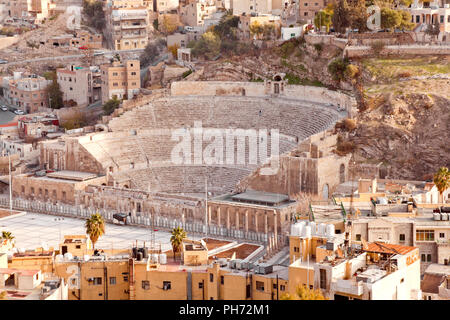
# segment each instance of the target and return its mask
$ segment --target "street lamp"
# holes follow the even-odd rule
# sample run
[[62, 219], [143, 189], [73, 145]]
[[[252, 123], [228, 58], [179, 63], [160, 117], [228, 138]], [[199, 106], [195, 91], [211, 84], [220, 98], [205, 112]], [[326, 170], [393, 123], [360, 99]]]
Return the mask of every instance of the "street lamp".
[[58, 225], [59, 223], [59, 241], [61, 241], [61, 222], [64, 221], [64, 218], [60, 217], [56, 218], [54, 218], [54, 221], [59, 222]]

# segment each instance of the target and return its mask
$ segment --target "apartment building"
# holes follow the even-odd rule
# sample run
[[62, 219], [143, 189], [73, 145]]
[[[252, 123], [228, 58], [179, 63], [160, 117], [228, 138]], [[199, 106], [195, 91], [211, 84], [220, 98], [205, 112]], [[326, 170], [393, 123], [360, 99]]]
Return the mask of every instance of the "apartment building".
[[253, 37], [265, 37], [264, 34], [257, 35], [253, 35], [250, 30], [251, 24], [259, 24], [263, 26], [266, 25], [273, 25], [273, 30], [272, 34], [269, 38], [276, 38], [280, 35], [281, 27], [281, 20], [279, 16], [277, 16], [266, 14], [262, 14], [260, 15], [251, 16], [249, 15], [242, 15], [239, 17], [240, 19], [238, 26], [239, 30], [239, 36], [241, 40], [249, 39], [253, 39]]
[[153, 0], [153, 11], [161, 13], [164, 13], [172, 11], [177, 10], [180, 4], [180, 1], [178, 0]]
[[240, 15], [244, 14], [248, 15], [253, 14], [268, 14], [272, 12], [272, 0], [231, 0], [231, 7], [234, 15]]
[[77, 103], [78, 106], [89, 105], [101, 99], [101, 81], [100, 72], [97, 67], [81, 66], [76, 66], [72, 65], [67, 68], [59, 68], [56, 70], [57, 80], [63, 93], [63, 101], [69, 101], [71, 100]]
[[29, 22], [38, 24], [42, 23], [45, 19], [49, 17], [50, 11], [55, 8], [55, 4], [48, 0], [2, 0], [0, 3], [3, 7], [3, 11], [6, 16], [15, 19], [20, 19], [25, 20]]
[[125, 1], [120, 0], [109, 3], [106, 11], [107, 25], [107, 31], [108, 44], [113, 50], [118, 50], [144, 49], [148, 43], [149, 13], [147, 8], [142, 0]]
[[329, 2], [329, 0], [299, 0], [299, 19], [300, 19], [308, 23], [309, 23], [313, 24], [315, 15], [321, 10], [325, 8]]
[[424, 29], [427, 24], [433, 24], [437, 21], [440, 25], [441, 32], [450, 32], [450, 3], [445, 0], [440, 0], [438, 1], [422, 1], [424, 2], [415, 1], [407, 10], [411, 13], [412, 17], [412, 22], [418, 26], [422, 25]]
[[205, 22], [205, 19], [211, 18], [217, 10], [217, 8], [214, 1], [200, 1], [198, 2], [193, 2], [184, 6], [180, 7], [179, 13], [181, 21], [184, 25], [191, 26], [203, 26]]
[[51, 80], [46, 80], [45, 78], [33, 74], [29, 75], [24, 75], [20, 72], [15, 72], [13, 77], [4, 77], [3, 82], [4, 96], [7, 102], [28, 113], [32, 113], [37, 112], [40, 107], [48, 107], [49, 103], [46, 91], [47, 86], [51, 83]]
[[130, 99], [137, 94], [138, 94], [141, 86], [140, 79], [140, 64], [139, 60], [128, 60], [122, 64], [116, 60], [110, 65], [101, 65], [101, 77], [102, 85], [101, 89], [102, 95], [102, 104], [111, 99], [115, 96], [119, 99]]

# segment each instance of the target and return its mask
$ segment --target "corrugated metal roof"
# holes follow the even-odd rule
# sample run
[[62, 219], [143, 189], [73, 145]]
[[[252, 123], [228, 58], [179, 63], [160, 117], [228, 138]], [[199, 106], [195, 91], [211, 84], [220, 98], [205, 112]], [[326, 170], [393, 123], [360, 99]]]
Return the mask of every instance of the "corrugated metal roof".
[[371, 242], [373, 243], [368, 243], [368, 248], [363, 250], [367, 252], [379, 253], [400, 254], [404, 255], [416, 249], [417, 249], [417, 247], [407, 246], [392, 244], [381, 243], [375, 242]]

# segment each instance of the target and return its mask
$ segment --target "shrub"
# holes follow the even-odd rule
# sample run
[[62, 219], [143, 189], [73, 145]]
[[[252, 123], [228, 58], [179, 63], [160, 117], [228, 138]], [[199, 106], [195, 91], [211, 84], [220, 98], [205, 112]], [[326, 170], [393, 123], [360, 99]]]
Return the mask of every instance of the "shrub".
[[314, 44], [314, 47], [317, 53], [320, 55], [323, 50], [323, 44], [321, 43], [316, 43], [318, 44]]
[[377, 40], [370, 44], [372, 52], [376, 55], [379, 55], [381, 52], [385, 47], [385, 43], [382, 41], [381, 40]]
[[359, 73], [359, 69], [356, 65], [350, 64], [346, 67], [345, 74], [346, 78], [351, 79], [352, 79], [356, 78]]
[[191, 74], [192, 74], [192, 70], [189, 70], [185, 72], [182, 74], [183, 79], [184, 78], [185, 78]]
[[348, 59], [336, 58], [328, 65], [328, 70], [330, 74], [334, 80], [339, 82], [345, 79], [346, 71], [349, 64], [349, 63]]

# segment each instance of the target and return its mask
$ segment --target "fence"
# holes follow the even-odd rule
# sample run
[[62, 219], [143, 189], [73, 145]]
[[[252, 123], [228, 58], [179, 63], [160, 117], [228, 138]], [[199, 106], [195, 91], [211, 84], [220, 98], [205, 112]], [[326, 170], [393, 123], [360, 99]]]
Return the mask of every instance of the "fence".
[[[269, 238], [267, 234], [259, 232], [250, 231], [246, 232], [242, 230], [230, 229], [213, 225], [206, 226], [202, 223], [196, 222], [188, 222], [176, 219], [156, 215], [154, 219], [154, 225], [152, 225], [152, 220], [151, 215], [144, 215], [137, 213], [136, 216], [131, 216], [127, 217], [127, 225], [130, 225], [149, 228], [160, 228], [170, 230], [177, 227], [181, 227], [187, 232], [203, 234], [209, 236], [217, 236], [223, 238], [229, 238], [262, 243], [267, 243]], [[56, 204], [45, 202], [28, 200], [27, 199], [13, 199], [13, 209], [18, 210], [76, 218], [87, 219], [93, 214], [97, 212], [101, 214], [106, 222], [112, 223], [114, 214], [119, 212], [114, 210], [110, 210], [91, 208], [84, 208], [81, 206], [76, 206], [64, 204]], [[9, 208], [9, 196], [0, 196], [0, 207]], [[278, 240], [282, 240], [280, 235]]]

